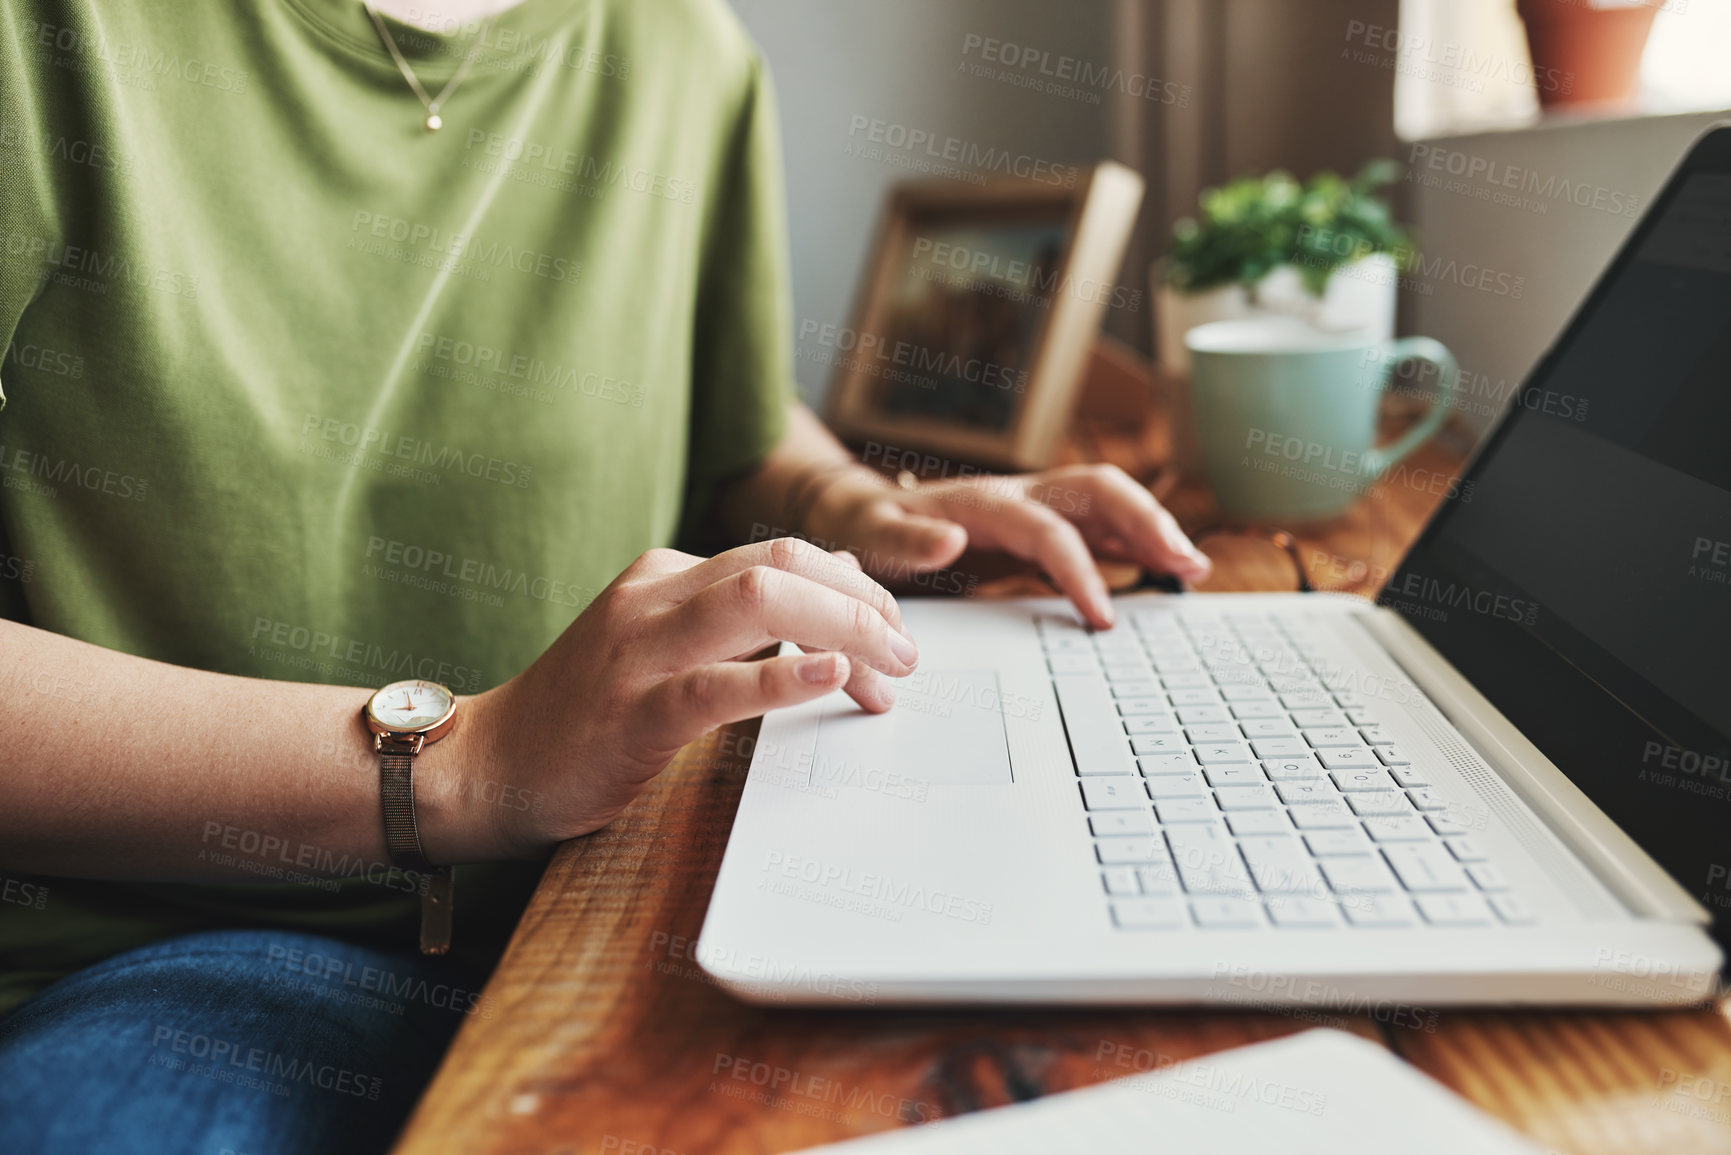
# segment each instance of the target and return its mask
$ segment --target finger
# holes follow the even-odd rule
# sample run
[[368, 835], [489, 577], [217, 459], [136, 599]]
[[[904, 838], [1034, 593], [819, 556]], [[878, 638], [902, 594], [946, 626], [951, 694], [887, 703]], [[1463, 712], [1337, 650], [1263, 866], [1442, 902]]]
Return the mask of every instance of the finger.
[[756, 566], [770, 567], [803, 577], [864, 602], [887, 620], [898, 632], [903, 626], [900, 610], [890, 592], [863, 572], [856, 558], [850, 563], [837, 555], [797, 538], [780, 537], [728, 550], [688, 568], [674, 578], [669, 590], [674, 601], [683, 601], [724, 580]]
[[780, 656], [757, 661], [727, 661], [697, 666], [664, 680], [646, 696], [641, 714], [644, 737], [652, 749], [677, 748], [720, 726], [818, 698], [848, 683], [852, 666], [846, 656], [834, 652]]
[[1096, 515], [1103, 523], [1100, 533], [1120, 540], [1127, 556], [1143, 565], [1193, 581], [1205, 577], [1211, 568], [1210, 560], [1195, 547], [1172, 516], [1147, 489], [1118, 468], [1094, 470], [1081, 485], [1097, 498]]
[[918, 658], [917, 648], [873, 605], [804, 576], [761, 564], [742, 570], [710, 586], [668, 612], [662, 620], [663, 659], [671, 669], [739, 657], [775, 641], [788, 641], [807, 649], [844, 652], [853, 660], [899, 677], [911, 672]]
[[1115, 614], [1103, 579], [1078, 528], [1073, 524], [1044, 506], [1015, 502], [1006, 504], [994, 528], [1004, 548], [1020, 557], [1035, 561], [1079, 608], [1091, 626], [1108, 629], [1115, 621]]
[[869, 713], [884, 713], [894, 705], [896, 697], [889, 680], [866, 664], [855, 662], [848, 680], [843, 689], [858, 705]]
[[903, 567], [917, 573], [929, 572], [954, 562], [967, 546], [968, 534], [964, 527], [948, 519], [910, 511], [892, 499], [875, 502], [861, 513], [854, 532], [859, 541], [848, 544], [864, 547], [868, 568], [877, 573], [896, 572]]

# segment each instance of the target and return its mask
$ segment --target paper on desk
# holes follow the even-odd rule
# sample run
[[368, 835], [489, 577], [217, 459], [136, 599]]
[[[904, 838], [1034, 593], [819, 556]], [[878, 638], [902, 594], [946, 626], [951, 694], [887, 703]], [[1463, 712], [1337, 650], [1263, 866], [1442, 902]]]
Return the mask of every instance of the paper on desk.
[[[1187, 1060], [1160, 1070], [1020, 1104], [806, 1150], [803, 1155], [1040, 1155], [1078, 1151], [1094, 1155], [1145, 1155], [1360, 1155], [1537, 1155], [1539, 1148], [1375, 1044], [1338, 1030], [1316, 1029], [1298, 1035]], [[1156, 1061], [1144, 1051], [1142, 1066]]]

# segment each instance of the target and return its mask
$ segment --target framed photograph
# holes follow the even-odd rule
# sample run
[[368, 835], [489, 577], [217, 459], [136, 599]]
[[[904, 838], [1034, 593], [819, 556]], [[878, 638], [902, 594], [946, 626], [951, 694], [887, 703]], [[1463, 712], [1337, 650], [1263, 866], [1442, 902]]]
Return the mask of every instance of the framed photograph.
[[857, 444], [875, 442], [986, 466], [1025, 470], [1050, 465], [1066, 430], [1105, 308], [1124, 292], [1115, 280], [1142, 198], [1143, 178], [1124, 166], [1107, 162], [1078, 172], [1072, 186], [1010, 178], [973, 186], [945, 180], [905, 183], [892, 190], [863, 279], [852, 326], [817, 336], [834, 367], [827, 419], [839, 435]]

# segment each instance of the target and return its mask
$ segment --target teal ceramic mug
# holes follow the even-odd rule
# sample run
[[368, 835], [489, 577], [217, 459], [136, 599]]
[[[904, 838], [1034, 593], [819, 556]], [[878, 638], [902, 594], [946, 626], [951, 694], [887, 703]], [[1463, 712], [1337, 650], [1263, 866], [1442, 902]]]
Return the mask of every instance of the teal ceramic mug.
[[[1289, 523], [1320, 520], [1339, 515], [1390, 469], [1436, 432], [1445, 418], [1458, 371], [1451, 353], [1438, 342], [1421, 336], [1384, 342], [1359, 331], [1326, 331], [1290, 318], [1255, 318], [1212, 323], [1191, 329], [1185, 340], [1191, 355], [1192, 407], [1200, 459], [1223, 515], [1240, 521]], [[1374, 446], [1379, 401], [1397, 366], [1409, 360], [1425, 361], [1436, 368], [1438, 389], [1424, 418], [1389, 446]]]

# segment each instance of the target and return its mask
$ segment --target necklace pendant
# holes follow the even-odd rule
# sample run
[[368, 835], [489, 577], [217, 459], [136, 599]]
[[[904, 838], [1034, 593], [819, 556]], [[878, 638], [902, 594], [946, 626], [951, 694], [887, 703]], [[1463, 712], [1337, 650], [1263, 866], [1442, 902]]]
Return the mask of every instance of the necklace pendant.
[[425, 121], [425, 127], [430, 132], [437, 132], [442, 126], [442, 118], [436, 113], [429, 113]]

